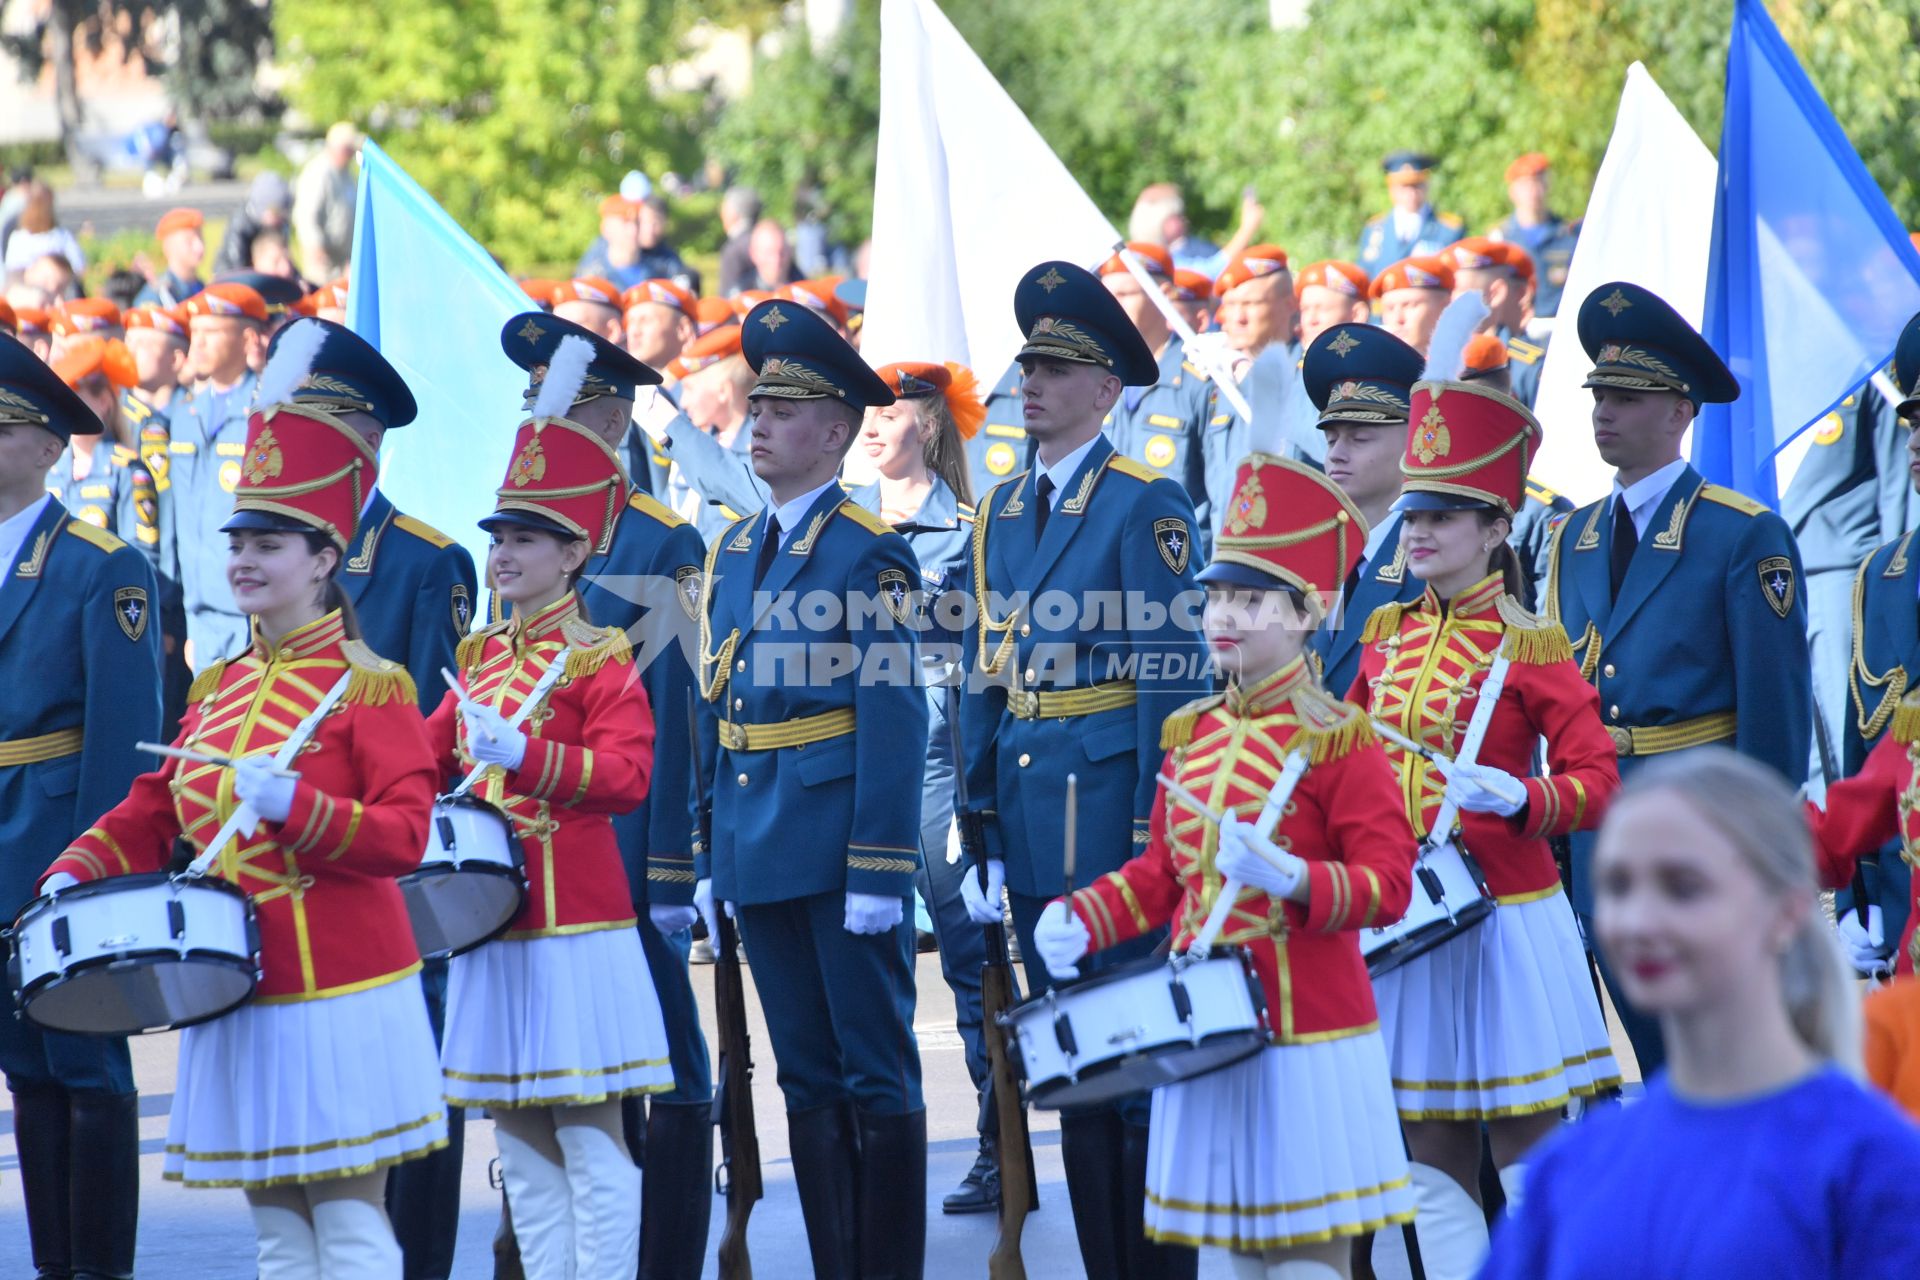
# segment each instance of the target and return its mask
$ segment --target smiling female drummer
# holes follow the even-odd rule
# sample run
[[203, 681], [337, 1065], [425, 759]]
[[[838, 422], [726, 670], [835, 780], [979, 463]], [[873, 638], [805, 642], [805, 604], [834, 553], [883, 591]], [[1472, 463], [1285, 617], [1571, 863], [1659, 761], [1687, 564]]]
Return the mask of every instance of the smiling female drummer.
[[[1414, 387], [1400, 511], [1408, 568], [1427, 584], [1422, 598], [1379, 608], [1368, 622], [1360, 671], [1348, 696], [1393, 730], [1442, 757], [1439, 763], [1389, 744], [1412, 827], [1425, 839], [1446, 796], [1460, 812], [1458, 839], [1479, 865], [1497, 906], [1482, 922], [1374, 980], [1391, 1059], [1395, 1092], [1412, 1154], [1422, 1263], [1432, 1280], [1471, 1276], [1487, 1247], [1486, 1221], [1475, 1194], [1483, 1120], [1509, 1204], [1520, 1201], [1523, 1155], [1556, 1124], [1567, 1101], [1611, 1088], [1620, 1077], [1547, 838], [1596, 826], [1619, 783], [1613, 745], [1600, 719], [1596, 692], [1582, 677], [1561, 627], [1524, 611], [1519, 565], [1506, 542], [1540, 428], [1524, 406], [1476, 383], [1421, 382]], [[1453, 766], [1497, 657], [1509, 664], [1475, 761]], [[1528, 777], [1537, 741], [1545, 736], [1550, 775]]]
[[621, 464], [597, 435], [561, 416], [588, 390], [632, 399], [631, 360], [596, 362], [594, 345], [533, 313], [510, 320], [501, 338], [508, 353], [534, 375], [534, 415], [520, 427], [495, 512], [480, 523], [493, 534], [487, 577], [514, 617], [468, 637], [458, 649], [459, 683], [428, 720], [435, 757], [462, 770], [486, 769], [475, 793], [510, 816], [525, 852], [529, 899], [502, 937], [452, 960], [442, 1061], [449, 1101], [492, 1110], [522, 1263], [531, 1280], [632, 1280], [640, 1236], [640, 1176], [625, 1146], [620, 1099], [673, 1086], [665, 1029], [637, 931], [631, 895], [610, 819], [646, 798], [654, 737], [653, 718], [624, 633], [589, 624], [574, 586], [588, 558], [606, 551], [628, 490]]
[[[1360, 560], [1367, 528], [1357, 509], [1316, 471], [1260, 453], [1243, 461], [1213, 561], [1199, 576], [1207, 585], [1206, 628], [1214, 659], [1229, 681], [1226, 693], [1193, 702], [1167, 719], [1165, 774], [1226, 819], [1224, 831], [1163, 787], [1156, 798], [1146, 852], [1064, 901], [1050, 903], [1037, 924], [1036, 943], [1052, 972], [1069, 977], [1079, 957], [1176, 921], [1176, 950], [1192, 943], [1229, 874], [1244, 883], [1220, 941], [1250, 948], [1265, 994], [1271, 1045], [1240, 1064], [1154, 1091], [1144, 1229], [1156, 1241], [1229, 1248], [1237, 1276], [1347, 1276], [1350, 1237], [1411, 1218], [1412, 1197], [1372, 995], [1354, 931], [1402, 913], [1408, 901], [1412, 840], [1387, 763], [1363, 714], [1320, 690], [1303, 655], [1328, 596]], [[1252, 829], [1289, 756], [1298, 751], [1310, 762], [1270, 840]]]
[[[178, 837], [198, 854], [243, 804], [260, 817], [222, 845], [212, 871], [251, 894], [258, 921], [262, 975], [252, 1002], [182, 1033], [163, 1175], [191, 1186], [243, 1187], [254, 1215], [259, 1277], [400, 1277], [402, 1258], [381, 1204], [386, 1167], [446, 1145], [446, 1118], [411, 928], [395, 877], [419, 862], [433, 794], [434, 766], [407, 672], [366, 649], [335, 575], [376, 472], [374, 454], [340, 417], [370, 410], [394, 424], [412, 420], [415, 403], [400, 378], [372, 348], [349, 333], [302, 320], [282, 331], [270, 353], [238, 470], [226, 576], [241, 610], [253, 618], [252, 648], [199, 673], [176, 745], [238, 764], [174, 762], [137, 780], [129, 797], [80, 837], [50, 868], [47, 886], [166, 867]], [[275, 761], [317, 711], [318, 729], [277, 768]]]

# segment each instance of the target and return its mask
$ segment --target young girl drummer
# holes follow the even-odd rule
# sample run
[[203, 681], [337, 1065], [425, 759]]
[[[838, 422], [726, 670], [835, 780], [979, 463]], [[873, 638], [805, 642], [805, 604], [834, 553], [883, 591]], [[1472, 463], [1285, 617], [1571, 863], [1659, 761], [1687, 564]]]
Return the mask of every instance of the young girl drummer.
[[[364, 412], [398, 425], [414, 417], [414, 401], [396, 372], [370, 347], [346, 330], [303, 319], [280, 333], [269, 355], [237, 480], [227, 573], [237, 604], [253, 621], [253, 645], [244, 655], [209, 666], [194, 683], [177, 747], [237, 764], [175, 761], [137, 780], [131, 793], [52, 864], [47, 885], [166, 868], [178, 838], [197, 855], [243, 803], [261, 819], [225, 842], [211, 871], [250, 893], [258, 918], [262, 975], [252, 1002], [183, 1034], [163, 1173], [190, 1186], [244, 1187], [256, 1227], [261, 1280], [401, 1276], [401, 1255], [381, 1204], [387, 1167], [446, 1145], [444, 1103], [411, 928], [395, 878], [420, 861], [436, 772], [406, 671], [367, 650], [335, 575], [376, 472], [374, 454], [342, 418]], [[323, 701], [332, 705], [310, 737], [279, 769], [274, 759]]]
[[[1164, 773], [1221, 817], [1222, 825], [1163, 787], [1156, 798], [1146, 852], [1041, 914], [1035, 940], [1051, 972], [1066, 978], [1083, 955], [1174, 922], [1176, 950], [1193, 942], [1229, 875], [1243, 884], [1220, 942], [1250, 948], [1265, 994], [1271, 1045], [1242, 1063], [1154, 1092], [1144, 1230], [1156, 1241], [1230, 1249], [1236, 1276], [1303, 1279], [1347, 1275], [1350, 1238], [1412, 1217], [1412, 1195], [1374, 1003], [1354, 931], [1399, 916], [1408, 901], [1413, 843], [1389, 767], [1363, 714], [1319, 689], [1303, 653], [1328, 597], [1360, 559], [1367, 528], [1357, 509], [1319, 472], [1260, 453], [1242, 462], [1213, 561], [1199, 576], [1207, 584], [1206, 630], [1228, 691], [1187, 705], [1166, 722]], [[1275, 831], [1256, 832], [1256, 818], [1294, 752], [1309, 760]]]
[[631, 360], [597, 357], [594, 345], [534, 313], [512, 319], [501, 336], [506, 351], [534, 374], [534, 416], [520, 426], [495, 513], [480, 523], [493, 534], [486, 576], [514, 617], [467, 638], [458, 649], [459, 682], [427, 722], [434, 755], [449, 768], [486, 770], [474, 793], [509, 815], [523, 847], [529, 890], [526, 905], [502, 937], [453, 959], [442, 1060], [449, 1102], [492, 1109], [522, 1265], [531, 1280], [632, 1280], [640, 1236], [640, 1176], [624, 1144], [621, 1098], [672, 1087], [665, 1030], [644, 957], [610, 816], [638, 806], [647, 793], [654, 735], [652, 714], [623, 633], [590, 625], [574, 586], [586, 561], [608, 548], [628, 487], [618, 460], [597, 435], [561, 416], [588, 390], [632, 399]]
[[[1520, 568], [1506, 542], [1540, 428], [1520, 403], [1481, 384], [1421, 381], [1413, 391], [1400, 511], [1408, 568], [1427, 584], [1419, 600], [1380, 608], [1367, 623], [1361, 667], [1349, 696], [1424, 754], [1388, 745], [1408, 817], [1424, 839], [1450, 797], [1461, 815], [1455, 837], [1480, 866], [1496, 906], [1484, 921], [1374, 980], [1413, 1166], [1421, 1263], [1432, 1280], [1471, 1276], [1487, 1246], [1485, 1218], [1476, 1197], [1481, 1123], [1485, 1121], [1509, 1206], [1520, 1202], [1524, 1153], [1556, 1124], [1569, 1099], [1610, 1089], [1619, 1079], [1575, 924], [1547, 840], [1596, 825], [1619, 784], [1613, 745], [1600, 719], [1596, 692], [1580, 675], [1562, 629], [1523, 610]], [[1454, 765], [1477, 709], [1489, 716], [1476, 759]], [[1486, 712], [1482, 697], [1489, 674], [1501, 657], [1507, 662], [1503, 687]], [[1548, 776], [1529, 777], [1536, 744], [1546, 738]]]

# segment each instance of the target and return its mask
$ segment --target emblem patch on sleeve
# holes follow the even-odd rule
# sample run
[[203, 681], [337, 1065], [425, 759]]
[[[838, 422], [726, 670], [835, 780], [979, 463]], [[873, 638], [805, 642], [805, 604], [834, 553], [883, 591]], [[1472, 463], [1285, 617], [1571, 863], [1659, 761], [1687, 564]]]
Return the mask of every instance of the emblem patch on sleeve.
[[463, 636], [467, 634], [473, 618], [473, 606], [468, 588], [463, 584], [456, 584], [451, 589], [451, 615], [458, 635]]
[[1170, 517], [1156, 520], [1153, 529], [1155, 541], [1163, 560], [1171, 571], [1176, 574], [1183, 573], [1188, 565], [1191, 549], [1191, 537], [1187, 522], [1182, 518]]
[[682, 608], [690, 619], [697, 619], [699, 615], [702, 588], [700, 567], [692, 565], [684, 565], [675, 570], [674, 575], [677, 597]]
[[115, 590], [113, 606], [116, 622], [130, 641], [138, 642], [145, 633], [149, 618], [149, 601], [147, 591], [141, 587], [125, 587]]
[[1794, 568], [1790, 559], [1782, 556], [1764, 558], [1758, 565], [1757, 571], [1764, 597], [1769, 605], [1778, 616], [1785, 619], [1791, 611], [1795, 602], [1796, 585]]
[[884, 569], [878, 574], [878, 590], [888, 612], [898, 623], [905, 624], [908, 620], [912, 606], [912, 587], [905, 572], [897, 569]]

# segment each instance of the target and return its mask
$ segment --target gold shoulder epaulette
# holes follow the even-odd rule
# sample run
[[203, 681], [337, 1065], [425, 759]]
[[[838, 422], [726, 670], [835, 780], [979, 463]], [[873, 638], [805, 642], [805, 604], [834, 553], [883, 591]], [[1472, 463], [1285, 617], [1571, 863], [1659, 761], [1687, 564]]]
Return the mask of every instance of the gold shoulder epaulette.
[[1517, 338], [1510, 338], [1507, 343], [1507, 349], [1510, 358], [1526, 364], [1536, 363], [1545, 353], [1545, 348]]
[[396, 700], [412, 706], [417, 700], [417, 691], [410, 674], [403, 665], [381, 657], [362, 640], [348, 639], [341, 642], [341, 651], [349, 666], [349, 681], [344, 700], [360, 705], [377, 706]]
[[568, 645], [565, 676], [570, 679], [580, 678], [597, 672], [609, 661], [619, 664], [631, 663], [632, 657], [631, 646], [624, 631], [614, 627], [598, 627], [579, 619], [571, 619], [562, 627], [562, 634]]
[[1452, 228], [1460, 228], [1464, 226], [1464, 220], [1460, 215], [1449, 212], [1438, 212], [1436, 216], [1437, 221]]
[[1734, 490], [1711, 483], [1704, 483], [1698, 492], [1701, 498], [1735, 510], [1749, 516], [1757, 516], [1769, 510], [1765, 505]]
[[1571, 643], [1560, 623], [1529, 612], [1510, 595], [1503, 594], [1497, 602], [1497, 610], [1506, 630], [1501, 652], [1511, 661], [1532, 665], [1547, 665], [1573, 659]]
[[412, 516], [404, 514], [397, 514], [394, 519], [394, 525], [435, 546], [443, 549], [454, 544], [454, 540], [435, 528]]
[[628, 504], [629, 509], [649, 517], [667, 528], [675, 528], [689, 523], [676, 512], [647, 493], [636, 491], [629, 497]]
[[223, 658], [215, 661], [202, 670], [196, 675], [189, 688], [187, 702], [196, 703], [212, 695], [218, 691], [228, 660]]
[[838, 513], [875, 535], [880, 535], [894, 532], [893, 528], [877, 515], [855, 502], [846, 499], [839, 506]]
[[463, 673], [471, 673], [479, 663], [487, 640], [503, 633], [510, 625], [510, 619], [503, 619], [477, 631], [470, 632], [459, 641], [456, 650], [456, 668]]
[[1391, 602], [1377, 608], [1368, 619], [1362, 634], [1362, 644], [1371, 644], [1397, 634], [1400, 630], [1405, 610], [1405, 602]]
[[153, 409], [137, 397], [123, 394], [120, 401], [121, 412], [134, 424], [143, 423], [153, 415]]
[[1183, 370], [1203, 382], [1211, 382], [1211, 374], [1207, 369], [1197, 366], [1183, 358], [1182, 363]]
[[1557, 500], [1560, 496], [1556, 490], [1529, 479], [1525, 483], [1526, 494], [1543, 503], [1550, 504]]
[[1304, 686], [1293, 694], [1293, 703], [1301, 722], [1301, 732], [1306, 738], [1310, 764], [1320, 765], [1343, 757], [1377, 742], [1370, 718], [1360, 709], [1313, 686]]
[[66, 527], [66, 531], [95, 547], [109, 553], [124, 548], [127, 544], [117, 537], [103, 529], [81, 520], [70, 520]]
[[1185, 747], [1191, 740], [1192, 734], [1199, 718], [1224, 701], [1224, 694], [1212, 694], [1190, 701], [1169, 714], [1163, 722], [1159, 744], [1161, 751], [1167, 751]]
[[119, 443], [115, 443], [112, 452], [112, 457], [115, 462], [123, 465], [137, 460], [139, 456], [137, 451]]
[[1107, 468], [1140, 481], [1149, 483], [1160, 478], [1160, 474], [1145, 464], [1116, 452], [1108, 461]]
[[1920, 689], [1904, 695], [1892, 716], [1890, 732], [1897, 743], [1910, 744], [1920, 741]]

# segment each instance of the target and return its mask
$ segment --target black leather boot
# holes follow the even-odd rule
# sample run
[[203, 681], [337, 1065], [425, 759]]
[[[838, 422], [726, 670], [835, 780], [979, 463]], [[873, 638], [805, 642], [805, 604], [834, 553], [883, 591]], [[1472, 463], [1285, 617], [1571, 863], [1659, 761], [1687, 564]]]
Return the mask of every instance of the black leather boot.
[[1000, 1181], [997, 1163], [997, 1145], [994, 1136], [981, 1134], [975, 1162], [957, 1189], [943, 1199], [943, 1212], [950, 1215], [998, 1212], [1000, 1205]]
[[138, 1096], [134, 1094], [69, 1093], [71, 1185], [68, 1214], [70, 1225], [73, 1280], [132, 1280], [135, 1259], [139, 1190]]
[[388, 1215], [403, 1256], [404, 1280], [450, 1280], [459, 1219], [461, 1175], [464, 1151], [464, 1108], [447, 1107], [448, 1146], [429, 1154], [394, 1166], [388, 1173], [385, 1198]]
[[856, 1114], [860, 1137], [859, 1212], [860, 1275], [863, 1280], [922, 1280], [926, 1248], [926, 1112], [920, 1110], [897, 1115]]
[[1060, 1123], [1062, 1155], [1074, 1225], [1087, 1277], [1123, 1277], [1121, 1239], [1116, 1219], [1121, 1205], [1122, 1123], [1117, 1113], [1104, 1110], [1085, 1114], [1062, 1114]]
[[19, 1159], [19, 1171], [26, 1208], [31, 1254], [37, 1280], [68, 1280], [71, 1274], [70, 1186], [70, 1146], [71, 1124], [67, 1092], [55, 1086], [13, 1092], [14, 1137]]
[[855, 1193], [858, 1155], [856, 1134], [850, 1107], [840, 1104], [787, 1113], [791, 1155], [816, 1280], [859, 1280]]
[[670, 1103], [651, 1100], [645, 1134], [639, 1280], [699, 1280], [705, 1256], [713, 1202], [712, 1107], [707, 1103]]
[[1119, 1227], [1125, 1264], [1122, 1274], [1130, 1280], [1196, 1280], [1198, 1267], [1198, 1251], [1188, 1247], [1160, 1244], [1147, 1239], [1144, 1228], [1144, 1210], [1149, 1139], [1149, 1127], [1122, 1124], [1121, 1197]]

